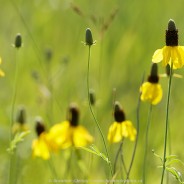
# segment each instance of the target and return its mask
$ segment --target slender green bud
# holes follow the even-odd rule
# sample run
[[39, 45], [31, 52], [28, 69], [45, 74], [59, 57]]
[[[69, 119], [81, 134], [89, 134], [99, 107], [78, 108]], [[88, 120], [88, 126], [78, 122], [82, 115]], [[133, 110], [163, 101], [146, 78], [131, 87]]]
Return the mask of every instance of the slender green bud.
[[121, 123], [124, 121], [125, 121], [126, 117], [125, 119], [125, 115], [124, 112], [119, 102], [115, 102], [114, 113], [114, 118], [116, 122]]
[[91, 105], [95, 105], [96, 100], [95, 95], [95, 94], [94, 90], [91, 89], [89, 93], [90, 101]]
[[15, 38], [15, 42], [14, 46], [17, 48], [20, 48], [22, 45], [22, 38], [20, 33], [18, 33]]
[[89, 29], [91, 28], [87, 28], [86, 31], [85, 44], [90, 46], [94, 44], [91, 30]]
[[17, 115], [16, 122], [17, 122], [23, 125], [24, 124], [26, 123], [26, 112], [24, 107], [23, 106], [19, 108]]

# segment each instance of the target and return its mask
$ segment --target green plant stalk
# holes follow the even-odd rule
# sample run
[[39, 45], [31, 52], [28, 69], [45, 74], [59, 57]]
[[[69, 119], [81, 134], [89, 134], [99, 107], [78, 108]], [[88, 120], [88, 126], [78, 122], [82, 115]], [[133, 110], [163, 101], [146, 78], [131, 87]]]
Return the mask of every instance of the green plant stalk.
[[[14, 113], [15, 103], [17, 94], [17, 90], [18, 74], [18, 63], [16, 58], [18, 57], [15, 54], [15, 64], [14, 62], [15, 68], [15, 72], [14, 85], [13, 94], [11, 106], [10, 124], [10, 140], [9, 140], [10, 142], [10, 144], [13, 139], [12, 129], [14, 121]], [[13, 161], [14, 155], [10, 154], [9, 169], [9, 184], [12, 184], [13, 178]]]
[[165, 128], [165, 132], [164, 145], [164, 149], [163, 162], [163, 166], [161, 180], [161, 184], [163, 184], [164, 176], [165, 171], [166, 167], [165, 165], [166, 161], [167, 145], [168, 132], [169, 124], [169, 110], [170, 98], [171, 88], [172, 78], [173, 62], [170, 69], [170, 73], [168, 85], [168, 94], [167, 98], [166, 111], [166, 115]]
[[147, 183], [146, 182], [146, 166], [147, 156], [148, 142], [148, 138], [151, 121], [152, 109], [152, 104], [150, 104], [150, 106], [148, 114], [147, 124], [146, 131], [145, 146], [144, 155], [143, 170], [143, 184]]
[[[99, 131], [102, 138], [106, 153], [108, 159], [110, 162], [110, 159], [106, 143], [104, 136], [99, 123], [94, 114], [90, 100], [90, 93], [89, 82], [89, 78], [90, 62], [90, 50], [91, 52], [90, 48], [92, 47], [89, 46], [88, 58], [88, 62], [87, 77], [87, 84], [88, 96], [88, 100], [90, 111], [92, 115], [94, 120], [95, 120], [96, 126], [97, 126]], [[108, 163], [111, 175], [113, 178], [113, 172], [111, 162]]]
[[116, 172], [116, 167], [119, 155], [122, 150], [123, 142], [123, 138], [122, 140], [119, 147], [115, 158], [114, 165], [114, 174], [113, 172], [114, 176]]
[[[138, 102], [137, 107], [137, 111], [136, 115], [137, 113], [137, 118], [135, 119], [137, 119], [136, 123], [137, 127], [137, 134], [134, 146], [134, 148], [133, 152], [132, 157], [129, 168], [128, 167], [127, 176], [125, 182], [125, 184], [128, 182], [129, 177], [131, 170], [131, 169], [133, 165], [134, 160], [137, 147], [138, 143], [139, 131], [139, 121], [140, 117], [139, 116], [140, 112], [139, 114], [140, 108], [140, 103], [141, 105], [140, 101], [141, 103], [140, 96], [142, 94], [139, 94]], [[142, 79], [141, 84], [142, 84], [144, 80], [144, 73]]]

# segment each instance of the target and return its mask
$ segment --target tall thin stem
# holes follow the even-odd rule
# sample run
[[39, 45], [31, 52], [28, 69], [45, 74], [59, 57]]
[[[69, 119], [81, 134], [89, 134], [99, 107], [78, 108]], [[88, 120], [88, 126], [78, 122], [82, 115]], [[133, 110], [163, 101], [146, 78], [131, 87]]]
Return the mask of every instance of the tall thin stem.
[[89, 82], [89, 78], [90, 62], [90, 54], [91, 50], [90, 49], [91, 47], [89, 46], [88, 61], [87, 77], [87, 84], [88, 96], [88, 100], [90, 111], [92, 115], [94, 120], [95, 120], [96, 126], [97, 126], [99, 131], [102, 138], [106, 153], [107, 157], [109, 161], [109, 167], [111, 174], [112, 177], [113, 175], [112, 165], [111, 164], [109, 155], [106, 143], [104, 136], [99, 123], [96, 117], [95, 118], [95, 114], [94, 114], [90, 100], [90, 93]]
[[148, 140], [149, 130], [151, 122], [152, 108], [152, 104], [150, 104], [150, 106], [148, 114], [147, 125], [146, 130], [145, 145], [144, 156], [143, 171], [143, 184], [147, 183], [146, 182], [146, 168], [147, 154], [148, 144]]
[[[127, 176], [125, 182], [125, 184], [128, 182], [129, 177], [133, 164], [134, 160], [137, 147], [138, 143], [139, 131], [139, 121], [140, 117], [139, 116], [140, 112], [139, 114], [140, 108], [140, 101], [141, 103], [140, 96], [142, 94], [139, 94], [137, 107], [137, 111], [136, 115], [137, 113], [137, 118], [135, 119], [137, 119], [136, 123], [137, 127], [136, 125], [137, 131], [137, 133], [135, 142], [133, 151], [131, 160], [130, 165], [127, 172]], [[144, 73], [142, 79], [141, 83], [142, 85], [144, 78]]]
[[164, 149], [163, 162], [163, 166], [161, 180], [161, 184], [163, 184], [165, 169], [166, 158], [167, 148], [167, 141], [168, 135], [169, 119], [169, 112], [170, 96], [171, 90], [172, 76], [173, 64], [172, 64], [170, 69], [170, 73], [168, 85], [168, 94], [167, 98], [166, 111], [166, 115], [165, 128], [165, 132], [164, 145]]
[[[10, 123], [10, 140], [9, 140], [10, 142], [10, 144], [13, 138], [12, 129], [14, 121], [14, 115], [15, 103], [17, 94], [17, 90], [18, 74], [18, 61], [16, 61], [17, 60], [17, 56], [15, 56], [15, 61], [14, 63], [15, 67], [15, 73], [14, 82], [13, 93], [11, 107]], [[14, 155], [10, 154], [9, 167], [9, 184], [11, 184], [13, 181], [13, 165]]]

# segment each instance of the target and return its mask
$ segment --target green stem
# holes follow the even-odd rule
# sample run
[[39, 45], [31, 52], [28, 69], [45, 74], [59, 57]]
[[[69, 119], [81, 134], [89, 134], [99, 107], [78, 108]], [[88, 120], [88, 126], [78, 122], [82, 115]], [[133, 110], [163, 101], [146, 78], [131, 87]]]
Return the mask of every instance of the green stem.
[[[136, 115], [137, 113], [137, 118], [135, 119], [137, 119], [136, 123], [137, 127], [136, 125], [137, 129], [137, 133], [135, 142], [134, 147], [133, 154], [132, 152], [132, 157], [129, 168], [128, 167], [127, 176], [125, 182], [125, 184], [128, 182], [130, 173], [131, 171], [132, 165], [133, 167], [133, 162], [134, 160], [137, 147], [138, 143], [139, 131], [139, 121], [140, 117], [139, 116], [140, 112], [139, 114], [140, 108], [140, 101], [141, 103], [140, 96], [142, 94], [139, 94], [137, 107], [137, 111]], [[144, 79], [144, 73], [142, 79], [141, 85], [143, 83]]]
[[123, 139], [120, 144], [119, 148], [116, 155], [114, 163], [114, 174], [113, 172], [114, 176], [116, 172], [116, 167], [119, 155], [122, 150], [123, 143]]
[[167, 100], [166, 111], [166, 115], [165, 128], [165, 132], [164, 145], [164, 149], [163, 162], [163, 166], [161, 180], [161, 184], [163, 184], [165, 169], [166, 165], [165, 167], [166, 160], [167, 146], [168, 131], [169, 123], [169, 112], [170, 96], [171, 90], [172, 76], [173, 64], [172, 64], [170, 69], [170, 73], [168, 85], [168, 93]]
[[144, 158], [143, 169], [143, 184], [147, 183], [145, 182], [146, 180], [146, 168], [147, 154], [148, 144], [148, 140], [149, 130], [151, 122], [152, 107], [152, 104], [150, 104], [150, 106], [148, 114], [147, 124], [146, 131], [145, 146]]
[[[99, 123], [94, 114], [90, 100], [90, 93], [89, 82], [89, 78], [90, 62], [90, 49], [91, 47], [89, 46], [88, 61], [87, 77], [87, 82], [88, 96], [88, 100], [90, 111], [92, 115], [94, 120], [95, 120], [96, 126], [97, 126], [99, 131], [102, 138], [106, 153], [108, 159], [110, 162], [110, 159], [107, 147], [104, 136]], [[111, 174], [111, 176], [113, 176], [113, 172], [111, 162], [108, 163]]]
[[[10, 123], [10, 144], [13, 139], [12, 129], [14, 121], [14, 112], [15, 104], [17, 93], [17, 89], [18, 73], [18, 64], [16, 60], [17, 60], [15, 55], [15, 63], [14, 61], [15, 69], [15, 73], [14, 84], [13, 93], [11, 107]], [[11, 184], [13, 180], [13, 161], [14, 155], [10, 155], [9, 170], [9, 184]]]

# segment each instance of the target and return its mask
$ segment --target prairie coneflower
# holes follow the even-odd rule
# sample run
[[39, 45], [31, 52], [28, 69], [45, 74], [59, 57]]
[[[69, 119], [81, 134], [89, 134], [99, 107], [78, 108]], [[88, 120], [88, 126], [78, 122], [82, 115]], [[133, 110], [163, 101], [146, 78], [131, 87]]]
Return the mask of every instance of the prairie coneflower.
[[155, 105], [159, 103], [161, 101], [162, 97], [162, 88], [160, 84], [157, 82], [159, 82], [158, 71], [157, 65], [155, 62], [152, 66], [151, 71], [151, 73], [149, 77], [148, 78], [147, 82], [144, 82], [140, 88], [141, 96], [141, 100], [144, 101], [148, 101], [152, 104]]
[[125, 115], [123, 111], [118, 102], [115, 103], [114, 116], [115, 122], [110, 126], [108, 134], [108, 138], [109, 142], [114, 143], [122, 141], [123, 138], [130, 138], [131, 141], [134, 141], [136, 136], [136, 130], [133, 125], [131, 121], [127, 120], [126, 121]]
[[50, 130], [49, 133], [50, 140], [55, 144], [59, 146], [59, 147], [63, 149], [67, 148], [71, 146], [78, 147], [82, 147], [87, 145], [88, 144], [93, 142], [93, 138], [89, 133], [83, 126], [79, 125], [79, 111], [77, 106], [73, 104], [69, 107], [68, 118], [68, 120], [62, 122], [54, 125]]
[[40, 157], [44, 159], [44, 160], [48, 160], [50, 157], [50, 152], [53, 151], [57, 150], [58, 149], [54, 146], [53, 145], [49, 138], [48, 134], [45, 129], [45, 127], [41, 119], [39, 117], [36, 121], [36, 131], [38, 138], [33, 140], [32, 144], [33, 156], [38, 157]]
[[168, 23], [168, 30], [166, 30], [166, 46], [165, 46], [161, 49], [156, 50], [152, 58], [152, 62], [154, 63], [163, 62], [163, 65], [165, 68], [168, 63], [171, 67], [173, 64], [173, 69], [175, 69], [183, 67], [184, 63], [184, 46], [178, 46], [178, 30], [176, 27], [175, 23], [171, 18]]

